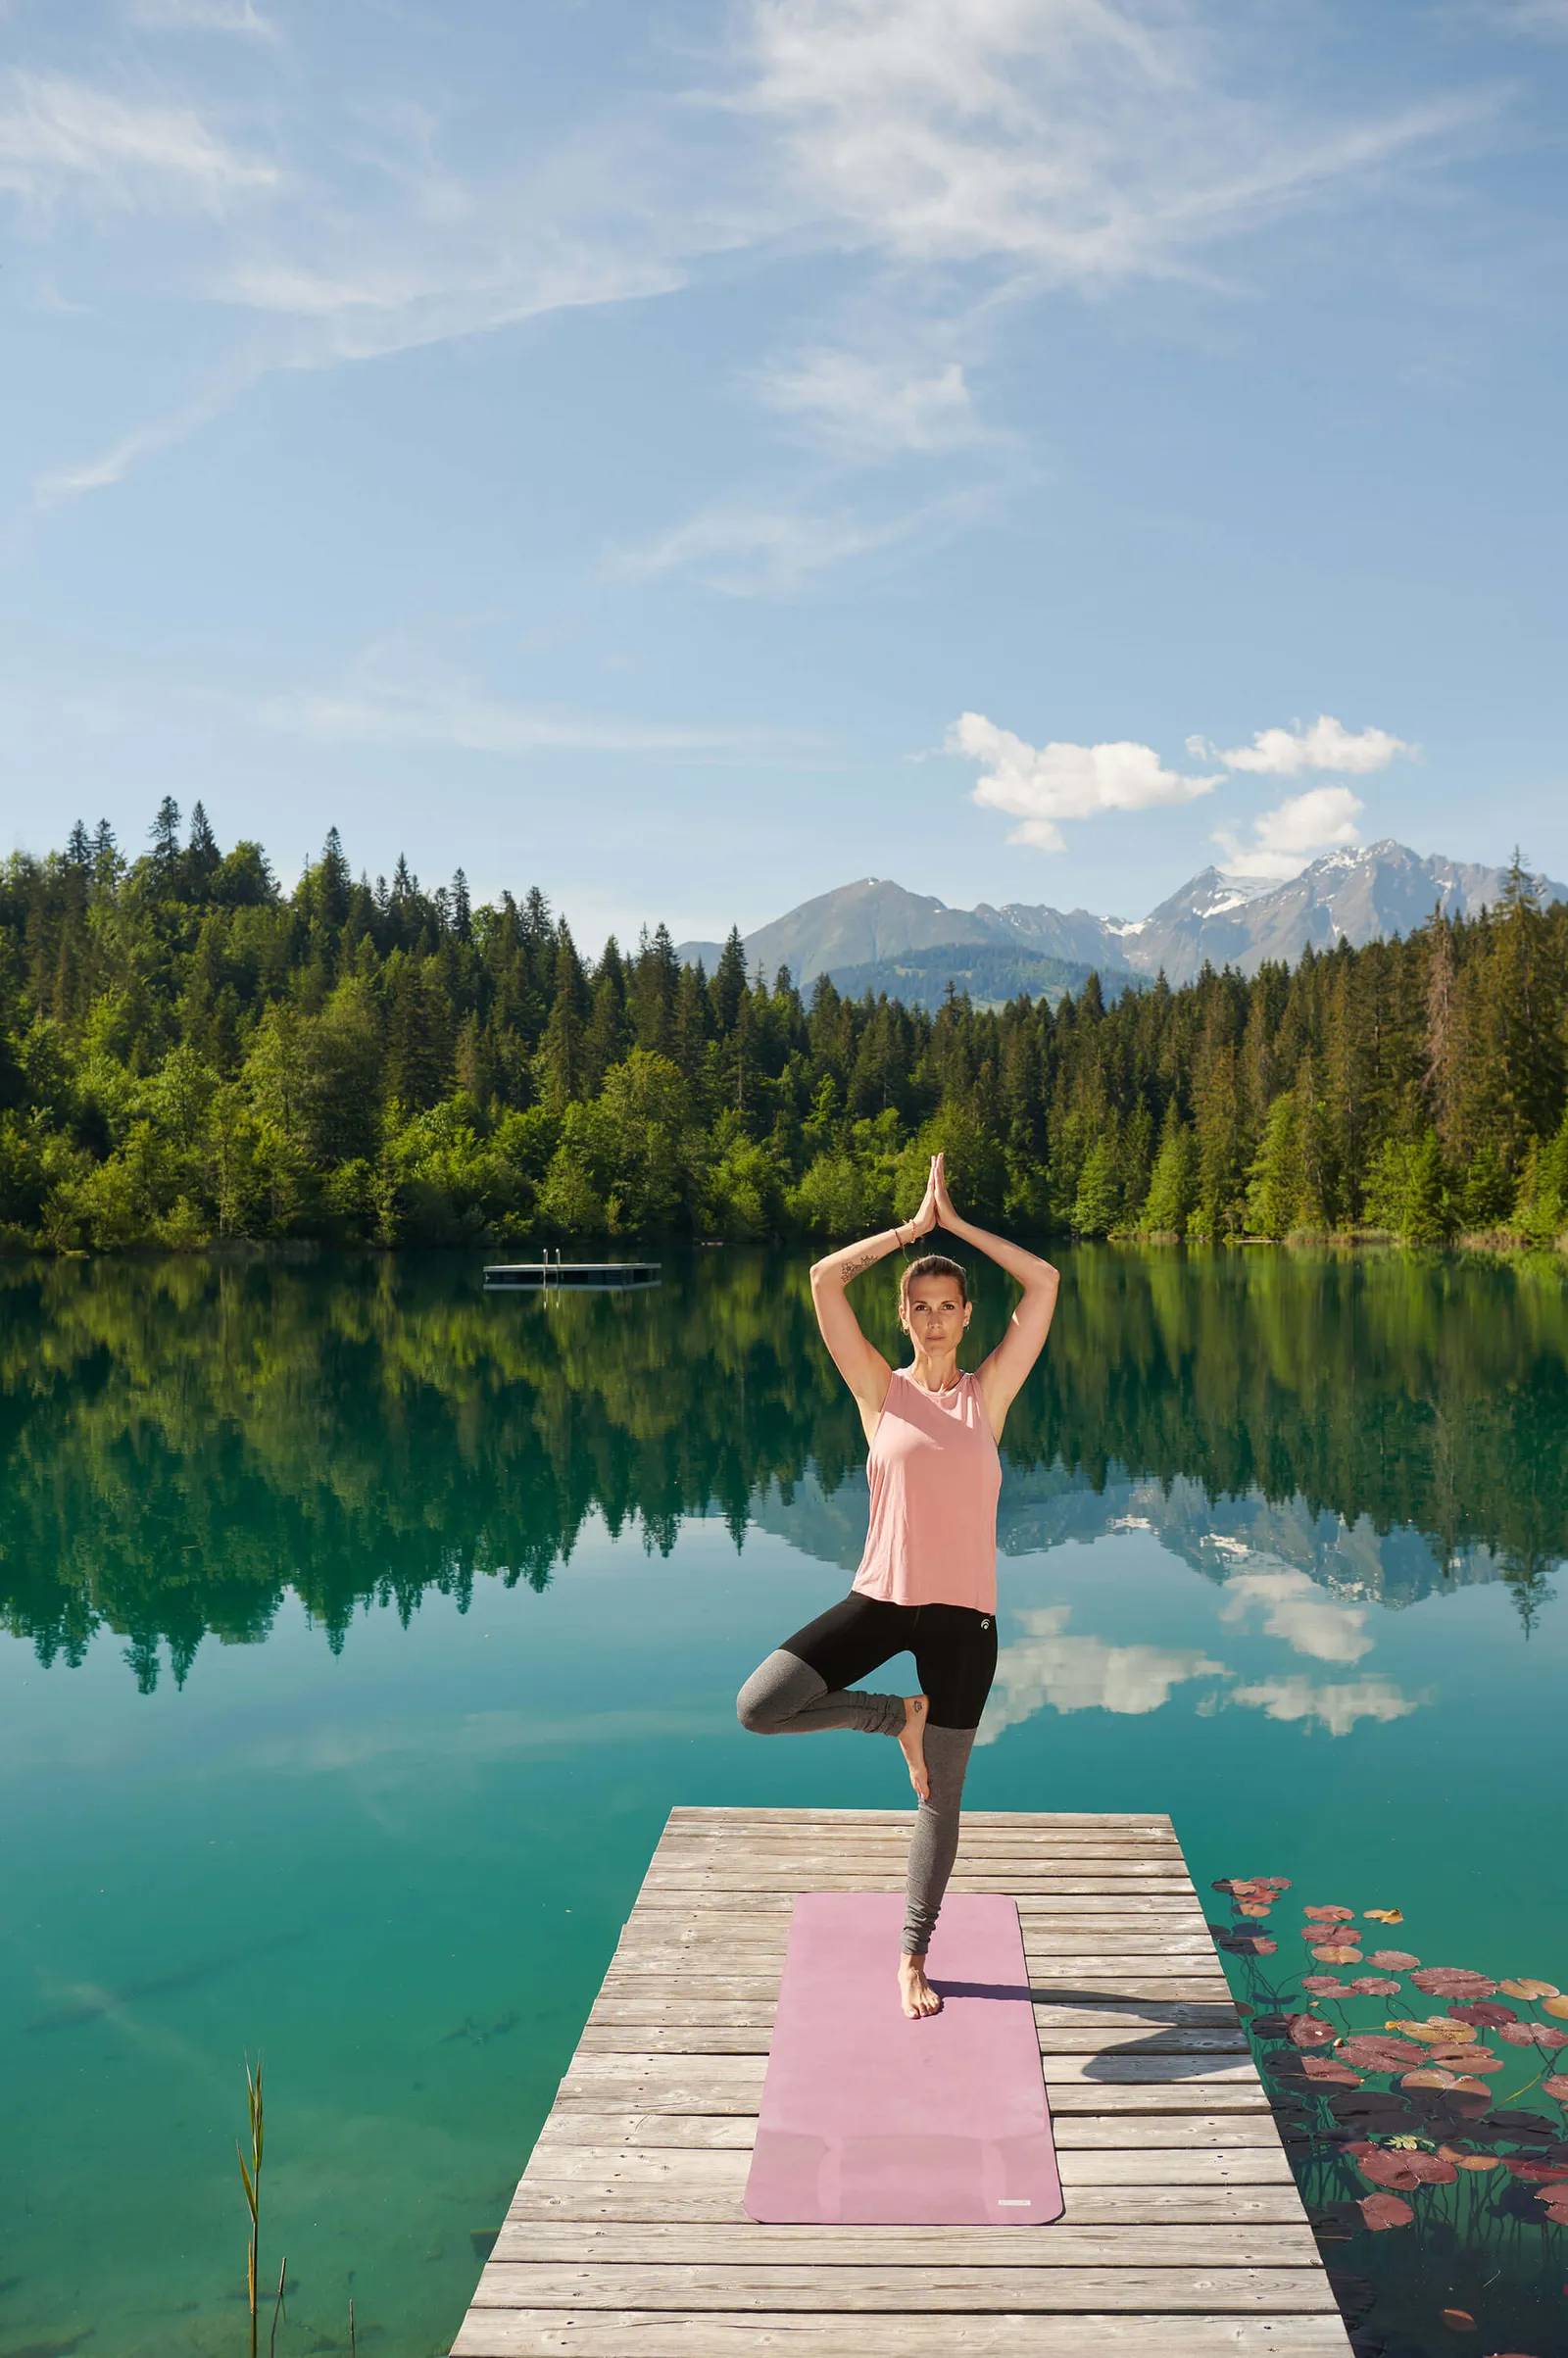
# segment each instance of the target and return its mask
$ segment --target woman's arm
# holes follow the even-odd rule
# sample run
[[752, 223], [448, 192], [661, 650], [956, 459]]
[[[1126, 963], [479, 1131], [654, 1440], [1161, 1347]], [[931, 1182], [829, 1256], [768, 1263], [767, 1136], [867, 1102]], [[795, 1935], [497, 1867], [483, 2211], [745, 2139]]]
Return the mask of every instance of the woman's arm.
[[1002, 1267], [1024, 1289], [1004, 1336], [977, 1372], [995, 1438], [1000, 1439], [1007, 1411], [1039, 1355], [1053, 1320], [1060, 1275], [1052, 1264], [1006, 1240], [980, 1229], [957, 1214], [947, 1189], [943, 1156], [936, 1157], [935, 1170], [937, 1222], [944, 1230], [979, 1249]]
[[937, 1224], [935, 1165], [921, 1205], [912, 1219], [830, 1253], [810, 1267], [810, 1282], [816, 1318], [829, 1352], [858, 1403], [868, 1436], [883, 1406], [892, 1371], [887, 1359], [863, 1334], [845, 1291], [850, 1281]]

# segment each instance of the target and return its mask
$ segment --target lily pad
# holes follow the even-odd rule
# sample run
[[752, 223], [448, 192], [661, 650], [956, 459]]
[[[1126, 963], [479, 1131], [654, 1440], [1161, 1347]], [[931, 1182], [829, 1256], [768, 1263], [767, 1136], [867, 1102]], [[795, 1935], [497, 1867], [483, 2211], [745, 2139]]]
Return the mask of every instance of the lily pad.
[[1429, 2066], [1404, 2074], [1399, 2081], [1399, 2086], [1406, 2088], [1446, 2088], [1454, 2085], [1455, 2075], [1445, 2067]]
[[1344, 2087], [1358, 2088], [1363, 2085], [1359, 2075], [1334, 2057], [1318, 2053], [1307, 2053], [1301, 2059], [1300, 2069], [1309, 2079]]
[[1376, 1976], [1360, 1976], [1348, 1985], [1349, 1993], [1361, 1995], [1397, 1995], [1401, 1986], [1396, 1980]]
[[1384, 2191], [1362, 2197], [1357, 2206], [1367, 2227], [1376, 2233], [1412, 2224], [1414, 2214], [1410, 2206], [1393, 2192]]
[[1401, 2038], [1374, 2032], [1354, 2035], [1346, 2039], [1341, 2050], [1342, 2059], [1357, 2069], [1384, 2071], [1392, 2071], [1425, 2063], [1426, 2057], [1422, 2047]]
[[1309, 1920], [1323, 1924], [1348, 1923], [1354, 1921], [1354, 1910], [1335, 1905], [1305, 1905], [1302, 1910], [1303, 1916]]
[[1335, 2026], [1311, 2015], [1297, 2013], [1286, 2017], [1288, 2035], [1293, 2044], [1299, 2048], [1317, 2047], [1333, 2043], [1338, 2036]]
[[1560, 2184], [1568, 2187], [1568, 2163], [1534, 2160], [1526, 2157], [1505, 2156], [1505, 2165], [1514, 2177], [1538, 2184]]
[[1560, 1995], [1551, 1995], [1543, 1999], [1543, 2008], [1544, 2012], [1559, 2018], [1568, 2017], [1568, 1997]]
[[1505, 1995], [1530, 2001], [1559, 1996], [1557, 1987], [1539, 1979], [1517, 1978], [1500, 1982], [1497, 1987]]
[[1545, 2078], [1542, 2084], [1544, 2091], [1562, 2101], [1568, 2101], [1568, 2077], [1558, 2074], [1554, 2074]]
[[1373, 1965], [1392, 1972], [1401, 1972], [1417, 1967], [1421, 1960], [1412, 1954], [1395, 1949], [1380, 1949], [1372, 1953], [1369, 1962]]
[[1472, 2314], [1464, 2310], [1446, 2306], [1442, 2312], [1442, 2322], [1452, 2332], [1472, 2332], [1476, 2330], [1476, 2321]]
[[1399, 1909], [1371, 1908], [1363, 1911], [1365, 1919], [1386, 1924], [1396, 1924], [1404, 1921], [1402, 1913]]
[[1484, 2028], [1498, 2028], [1517, 2019], [1514, 2008], [1498, 2005], [1494, 2000], [1451, 2004], [1447, 2010], [1451, 2019]]
[[1424, 1994], [1460, 1999], [1484, 1998], [1493, 1994], [1498, 1986], [1494, 1981], [1471, 1969], [1449, 1968], [1424, 1968], [1411, 1971], [1411, 1981]]
[[1312, 1946], [1310, 1953], [1315, 1960], [1338, 1965], [1359, 1965], [1364, 1961], [1359, 1947], [1349, 1946], [1338, 1941]]
[[1301, 1987], [1318, 1995], [1347, 1994], [1350, 1987], [1334, 1975], [1309, 1975], [1301, 1977]]

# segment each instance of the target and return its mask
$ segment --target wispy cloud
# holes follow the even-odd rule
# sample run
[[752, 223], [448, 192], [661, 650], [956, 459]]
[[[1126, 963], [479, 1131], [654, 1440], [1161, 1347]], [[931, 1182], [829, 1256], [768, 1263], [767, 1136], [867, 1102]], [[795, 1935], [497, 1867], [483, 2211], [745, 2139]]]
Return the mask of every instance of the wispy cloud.
[[959, 502], [933, 502], [890, 517], [872, 519], [844, 509], [830, 515], [780, 507], [713, 504], [650, 541], [611, 552], [610, 570], [629, 580], [643, 580], [685, 570], [710, 587], [738, 596], [790, 596], [847, 561], [887, 549], [955, 515]]
[[0, 81], [0, 187], [31, 207], [46, 207], [70, 195], [121, 209], [180, 203], [218, 210], [238, 197], [274, 187], [280, 175], [272, 163], [245, 158], [220, 139], [193, 107], [140, 100], [62, 75], [14, 70]]
[[984, 764], [984, 772], [972, 793], [974, 803], [1014, 815], [1020, 821], [1007, 840], [1052, 852], [1066, 848], [1059, 821], [1088, 818], [1111, 811], [1133, 811], [1186, 803], [1213, 791], [1219, 775], [1187, 775], [1167, 767], [1148, 745], [1124, 741], [1089, 746], [1054, 741], [1037, 748], [978, 713], [965, 712], [948, 732], [947, 749]]
[[911, 454], [941, 454], [963, 448], [983, 438], [961, 364], [954, 359], [936, 365], [825, 347], [809, 349], [759, 371], [753, 383], [767, 406], [801, 422], [819, 441], [851, 458], [871, 461]]
[[279, 37], [276, 24], [259, 13], [252, 0], [130, 0], [129, 20], [139, 27], [155, 31], [221, 33], [275, 40]]
[[801, 202], [836, 224], [839, 234], [909, 263], [998, 262], [1054, 282], [1083, 283], [1178, 269], [1198, 249], [1361, 183], [1395, 163], [1435, 152], [1493, 104], [1472, 94], [1314, 123], [1293, 86], [1274, 103], [1235, 96], [1225, 85], [1199, 13], [1179, 5], [1154, 13], [1096, 0], [972, 0], [956, 11], [945, 0], [757, 0], [749, 20], [750, 79], [735, 102], [776, 126]]
[[1228, 828], [1215, 829], [1213, 839], [1222, 849], [1227, 870], [1237, 876], [1284, 881], [1298, 874], [1314, 858], [1330, 850], [1348, 846], [1358, 840], [1358, 823], [1363, 808], [1361, 801], [1346, 786], [1319, 786], [1293, 797], [1252, 820], [1250, 836], [1245, 838]]
[[386, 748], [435, 746], [472, 753], [515, 758], [550, 749], [646, 753], [730, 749], [758, 739], [708, 727], [566, 713], [494, 699], [463, 684], [412, 685], [368, 678], [332, 690], [311, 691], [268, 701], [258, 715], [270, 726], [321, 742]]

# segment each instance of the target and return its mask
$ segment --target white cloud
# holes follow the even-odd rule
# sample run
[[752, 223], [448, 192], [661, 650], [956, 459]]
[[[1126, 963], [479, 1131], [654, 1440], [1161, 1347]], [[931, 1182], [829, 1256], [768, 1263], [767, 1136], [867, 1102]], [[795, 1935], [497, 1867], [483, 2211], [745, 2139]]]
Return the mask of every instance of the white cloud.
[[1392, 1682], [1370, 1678], [1340, 1685], [1315, 1686], [1304, 1674], [1235, 1689], [1226, 1696], [1227, 1703], [1259, 1709], [1273, 1720], [1323, 1726], [1332, 1737], [1347, 1735], [1364, 1718], [1385, 1724], [1407, 1715], [1421, 1706], [1426, 1696], [1406, 1697]]
[[1237, 1574], [1226, 1581], [1220, 1618], [1229, 1623], [1245, 1622], [1251, 1608], [1262, 1608], [1264, 1634], [1284, 1639], [1295, 1650], [1328, 1662], [1354, 1663], [1371, 1649], [1374, 1642], [1364, 1631], [1367, 1608], [1340, 1602], [1303, 1571], [1286, 1568]]
[[843, 350], [818, 348], [760, 372], [755, 381], [763, 400], [774, 409], [800, 418], [822, 440], [854, 457], [873, 460], [905, 453], [932, 454], [957, 449], [976, 440], [980, 434], [962, 366], [955, 360], [940, 365], [908, 363]]
[[995, 1686], [976, 1742], [991, 1743], [1007, 1727], [1028, 1720], [1048, 1704], [1062, 1713], [1098, 1708], [1121, 1715], [1144, 1715], [1167, 1704], [1174, 1686], [1194, 1679], [1234, 1676], [1222, 1663], [1211, 1661], [1200, 1649], [1111, 1646], [1098, 1638], [1063, 1635], [1072, 1607], [1059, 1605], [1020, 1612], [1018, 1618], [1028, 1636], [1000, 1649]]
[[1194, 249], [1270, 221], [1446, 139], [1489, 106], [1470, 96], [1350, 122], [1311, 123], [1293, 82], [1274, 105], [1237, 97], [1223, 86], [1197, 13], [1180, 5], [1140, 13], [1097, 0], [756, 0], [749, 23], [753, 78], [735, 103], [779, 124], [786, 162], [804, 203], [837, 225], [840, 235], [906, 261], [941, 264], [981, 260], [1022, 267], [1037, 280], [1092, 282], [1135, 272], [1168, 272]]
[[280, 177], [272, 165], [245, 160], [223, 144], [190, 107], [140, 103], [61, 75], [13, 71], [0, 84], [0, 187], [32, 206], [43, 206], [74, 190], [121, 209], [183, 199], [214, 209], [238, 195], [272, 188]]
[[1188, 739], [1189, 751], [1219, 760], [1228, 770], [1290, 778], [1312, 770], [1348, 775], [1364, 775], [1385, 769], [1397, 756], [1414, 754], [1415, 747], [1380, 728], [1370, 727], [1353, 734], [1333, 716], [1322, 715], [1311, 725], [1296, 721], [1290, 729], [1275, 727], [1255, 733], [1250, 747], [1214, 752], [1200, 739]]
[[977, 804], [1004, 811], [1021, 820], [1007, 840], [1054, 852], [1065, 848], [1058, 821], [1090, 817], [1104, 812], [1182, 804], [1210, 792], [1219, 781], [1216, 775], [1191, 777], [1165, 767], [1152, 748], [1129, 741], [1089, 746], [1055, 742], [1037, 748], [975, 712], [964, 712], [948, 733], [947, 748], [987, 765], [971, 797]]
[[1252, 820], [1252, 838], [1246, 842], [1230, 829], [1215, 829], [1213, 839], [1223, 849], [1226, 871], [1241, 877], [1288, 880], [1323, 852], [1355, 843], [1363, 805], [1348, 787], [1324, 786], [1307, 790]]

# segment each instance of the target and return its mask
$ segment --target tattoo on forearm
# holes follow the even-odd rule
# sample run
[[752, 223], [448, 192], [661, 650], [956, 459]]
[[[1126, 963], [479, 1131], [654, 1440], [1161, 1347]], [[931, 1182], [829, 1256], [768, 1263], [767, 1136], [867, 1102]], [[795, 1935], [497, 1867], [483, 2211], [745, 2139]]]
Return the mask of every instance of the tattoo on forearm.
[[847, 1283], [864, 1270], [874, 1265], [879, 1256], [874, 1253], [866, 1253], [861, 1256], [845, 1264], [842, 1270], [843, 1279]]

